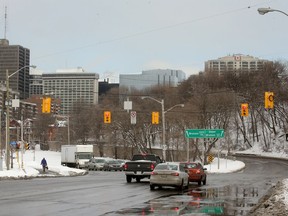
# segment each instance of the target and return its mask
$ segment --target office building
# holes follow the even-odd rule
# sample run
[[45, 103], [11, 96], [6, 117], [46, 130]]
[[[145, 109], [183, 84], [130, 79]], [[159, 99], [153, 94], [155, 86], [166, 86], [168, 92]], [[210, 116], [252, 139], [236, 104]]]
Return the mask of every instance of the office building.
[[[1, 39], [0, 42], [0, 81], [6, 82], [6, 72], [8, 69], [8, 73], [11, 74], [15, 72], [25, 66], [30, 65], [30, 50], [19, 45], [9, 45], [9, 41], [6, 39]], [[20, 71], [9, 78], [9, 84], [11, 89], [20, 93], [20, 99], [25, 99], [29, 97], [29, 72], [30, 68], [26, 67]]]
[[42, 72], [36, 69], [32, 69], [34, 70], [30, 70], [30, 78], [29, 93], [29, 97], [31, 97], [35, 95], [43, 95], [43, 85]]
[[125, 87], [130, 91], [134, 89], [141, 90], [151, 87], [156, 86], [164, 86], [175, 87], [179, 84], [186, 79], [186, 75], [183, 71], [179, 70], [163, 69], [154, 69], [156, 70], [152, 70], [142, 71], [142, 74], [120, 74], [119, 79], [119, 84], [120, 88]]
[[84, 107], [87, 104], [91, 105], [98, 103], [98, 88], [99, 90], [98, 83], [99, 75], [96, 73], [90, 73], [86, 72], [81, 68], [77, 68], [73, 69], [57, 70], [56, 73], [42, 73], [43, 83], [43, 95], [51, 95], [52, 99], [55, 98], [61, 100], [61, 106], [59, 114], [69, 114], [73, 109], [73, 105], [76, 103], [82, 103]]
[[216, 72], [220, 74], [220, 75], [227, 72], [232, 72], [236, 73], [241, 72], [251, 72], [264, 69], [263, 68], [264, 64], [269, 62], [271, 61], [261, 59], [247, 55], [237, 54], [233, 54], [235, 55], [231, 55], [223, 57], [213, 60], [209, 60], [205, 62], [205, 72]]

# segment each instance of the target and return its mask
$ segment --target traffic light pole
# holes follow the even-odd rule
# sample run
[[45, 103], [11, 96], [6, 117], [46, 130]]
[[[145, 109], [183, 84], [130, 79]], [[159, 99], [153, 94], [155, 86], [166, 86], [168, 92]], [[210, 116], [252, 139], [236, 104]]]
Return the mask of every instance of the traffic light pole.
[[10, 120], [9, 113], [10, 115], [10, 102], [9, 85], [9, 72], [7, 68], [6, 73], [6, 92], [7, 90], [6, 99], [6, 155], [6, 167], [8, 171], [10, 168], [10, 135], [10, 130], [9, 126]]
[[161, 100], [162, 116], [162, 130], [163, 128], [162, 137], [163, 135], [162, 140], [163, 144], [162, 142], [163, 148], [162, 146], [163, 150], [163, 158], [166, 162], [166, 148], [167, 150], [166, 141], [166, 133], [165, 118], [164, 102], [164, 99]]
[[0, 171], [4, 170], [3, 169], [3, 157], [2, 142], [2, 111], [0, 108], [0, 146], [1, 150], [0, 157]]
[[24, 154], [24, 137], [23, 132], [24, 134], [23, 129], [23, 113], [21, 113], [21, 167], [23, 170], [24, 166], [23, 158]]
[[[36, 66], [31, 65], [27, 65], [22, 67], [21, 68], [9, 75], [9, 72], [7, 68], [6, 71], [6, 92], [7, 90], [6, 99], [6, 103], [7, 101], [6, 108], [6, 165], [8, 171], [10, 168], [10, 131], [10, 95], [9, 82], [9, 78], [21, 71], [23, 69], [29, 67], [36, 68]], [[11, 168], [13, 168], [13, 155], [11, 155]]]
[[70, 120], [68, 115], [67, 118], [67, 127], [68, 133], [67, 131], [68, 135], [68, 145], [70, 145]]
[[165, 111], [164, 104], [164, 99], [161, 100], [161, 101], [149, 96], [144, 96], [140, 98], [143, 99], [150, 99], [159, 103], [160, 105], [161, 103], [162, 120], [162, 146], [163, 158], [166, 162], [166, 152], [167, 148], [166, 141], [166, 134], [165, 113], [166, 113], [171, 110], [175, 108], [176, 107], [184, 107], [184, 104], [178, 104], [173, 106]]

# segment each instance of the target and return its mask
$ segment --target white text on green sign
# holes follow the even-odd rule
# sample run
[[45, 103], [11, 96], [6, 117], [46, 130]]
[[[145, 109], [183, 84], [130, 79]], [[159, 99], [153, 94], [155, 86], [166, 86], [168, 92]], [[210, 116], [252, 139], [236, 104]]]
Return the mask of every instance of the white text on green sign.
[[224, 136], [224, 129], [187, 129], [185, 132], [186, 139], [187, 138], [223, 138]]

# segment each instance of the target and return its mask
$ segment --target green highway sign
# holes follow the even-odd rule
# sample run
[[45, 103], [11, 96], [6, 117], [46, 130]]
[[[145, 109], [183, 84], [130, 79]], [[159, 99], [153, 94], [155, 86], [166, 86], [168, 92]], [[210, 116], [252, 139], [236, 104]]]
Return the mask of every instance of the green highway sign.
[[212, 214], [222, 215], [224, 212], [223, 207], [221, 206], [205, 206], [202, 210], [201, 208], [201, 213]]
[[223, 138], [224, 136], [224, 129], [187, 129], [185, 132], [186, 139], [187, 138]]

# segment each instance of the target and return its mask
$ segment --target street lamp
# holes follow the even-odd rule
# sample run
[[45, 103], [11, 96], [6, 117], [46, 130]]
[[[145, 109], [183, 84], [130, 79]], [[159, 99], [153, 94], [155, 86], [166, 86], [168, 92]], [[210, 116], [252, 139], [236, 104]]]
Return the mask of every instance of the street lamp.
[[265, 15], [266, 13], [273, 12], [279, 12], [287, 16], [288, 16], [288, 14], [280, 10], [268, 8], [258, 8], [258, 13], [261, 15]]
[[161, 104], [162, 121], [162, 144], [163, 158], [166, 162], [166, 147], [167, 149], [166, 142], [166, 137], [165, 114], [166, 113], [171, 110], [175, 108], [176, 107], [184, 107], [184, 104], [178, 104], [173, 106], [165, 111], [164, 104], [164, 99], [161, 99], [161, 101], [149, 96], [144, 96], [140, 98], [143, 99], [150, 99], [157, 102], [157, 103]]
[[[10, 118], [9, 113], [10, 115], [10, 101], [9, 78], [16, 74], [25, 68], [29, 67], [36, 68], [36, 66], [32, 65], [28, 65], [21, 67], [21, 68], [9, 75], [9, 72], [7, 68], [6, 71], [6, 92], [7, 90], [6, 97], [7, 104], [6, 107], [6, 166], [8, 171], [10, 168], [10, 162], [9, 158], [10, 154], [10, 150], [9, 146], [10, 138], [9, 128]], [[22, 147], [23, 149], [23, 145], [22, 143]]]

